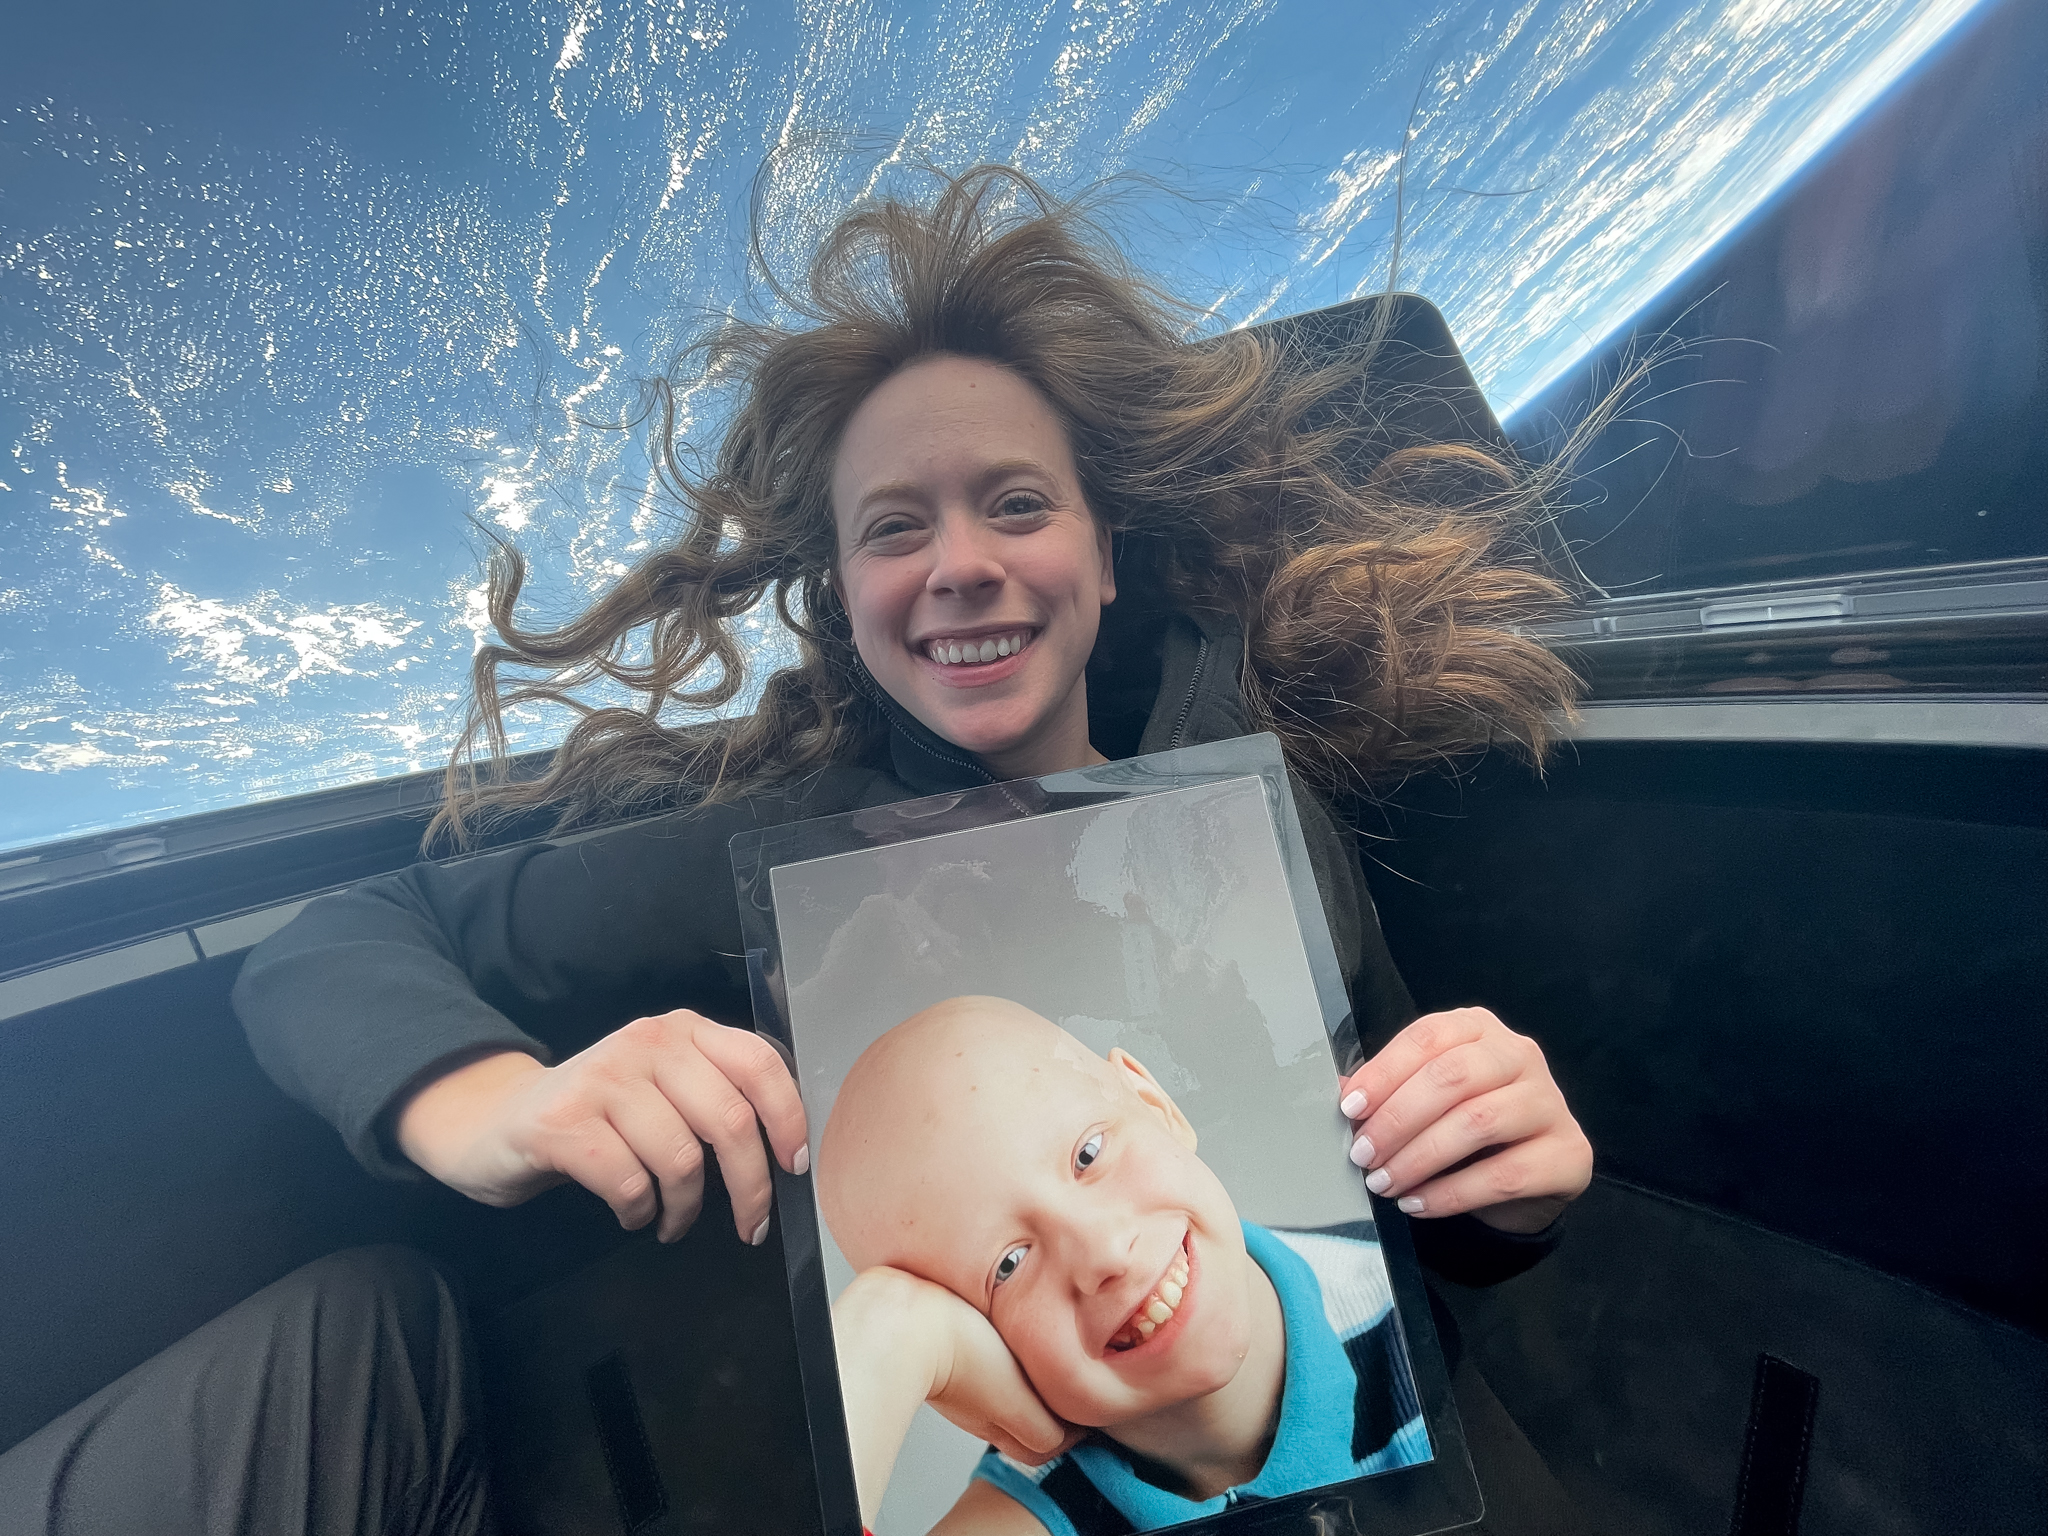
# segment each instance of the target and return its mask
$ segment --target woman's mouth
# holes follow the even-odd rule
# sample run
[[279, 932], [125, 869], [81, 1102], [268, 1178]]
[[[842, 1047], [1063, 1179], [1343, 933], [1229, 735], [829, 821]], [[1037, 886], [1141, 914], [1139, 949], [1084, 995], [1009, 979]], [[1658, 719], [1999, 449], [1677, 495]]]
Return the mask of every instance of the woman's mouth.
[[927, 659], [944, 667], [986, 665], [1019, 653], [1028, 646], [1036, 631], [1028, 626], [1013, 631], [968, 637], [938, 637], [923, 642], [921, 649]]
[[1143, 1346], [1169, 1325], [1186, 1302], [1192, 1274], [1191, 1234], [1184, 1234], [1182, 1242], [1161, 1278], [1133, 1310], [1109, 1341], [1106, 1354], [1125, 1353]]

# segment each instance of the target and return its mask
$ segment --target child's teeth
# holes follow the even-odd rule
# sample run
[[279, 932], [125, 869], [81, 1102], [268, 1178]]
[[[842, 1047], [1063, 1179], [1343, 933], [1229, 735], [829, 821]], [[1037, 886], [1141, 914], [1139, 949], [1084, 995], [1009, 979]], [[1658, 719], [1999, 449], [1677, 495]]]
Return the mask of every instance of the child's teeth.
[[1119, 1350], [1132, 1348], [1147, 1340], [1172, 1317], [1184, 1298], [1190, 1274], [1184, 1251], [1175, 1261], [1152, 1295], [1148, 1297], [1124, 1328], [1111, 1342], [1111, 1347]]

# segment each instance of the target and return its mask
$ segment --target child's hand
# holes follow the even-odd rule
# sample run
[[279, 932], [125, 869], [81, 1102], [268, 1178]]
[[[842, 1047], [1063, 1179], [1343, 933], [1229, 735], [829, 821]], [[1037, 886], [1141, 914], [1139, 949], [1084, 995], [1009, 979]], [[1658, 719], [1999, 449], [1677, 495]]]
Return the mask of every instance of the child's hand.
[[1591, 1182], [1592, 1152], [1534, 1040], [1513, 1033], [1486, 1009], [1470, 1008], [1422, 1016], [1339, 1086], [1342, 1110], [1354, 1123], [1353, 1162], [1369, 1170], [1368, 1188], [1392, 1198], [1410, 1215], [1437, 1217], [1469, 1211], [1497, 1229], [1533, 1233], [1548, 1225]]
[[949, 1290], [902, 1270], [879, 1266], [861, 1273], [833, 1306], [842, 1371], [846, 1368], [849, 1334], [854, 1335], [856, 1353], [872, 1358], [878, 1350], [916, 1361], [925, 1386], [920, 1398], [962, 1429], [1026, 1464], [1039, 1465], [1069, 1447], [1080, 1436], [1045, 1407], [995, 1328], [983, 1314]]
[[1026, 1464], [1040, 1464], [1070, 1447], [1082, 1436], [1046, 1409], [992, 1324], [969, 1304], [946, 1289], [901, 1270], [880, 1266], [861, 1272], [834, 1303], [833, 1320], [839, 1371], [864, 1522], [873, 1529], [894, 1463], [917, 1406], [925, 1401], [962, 1429]]

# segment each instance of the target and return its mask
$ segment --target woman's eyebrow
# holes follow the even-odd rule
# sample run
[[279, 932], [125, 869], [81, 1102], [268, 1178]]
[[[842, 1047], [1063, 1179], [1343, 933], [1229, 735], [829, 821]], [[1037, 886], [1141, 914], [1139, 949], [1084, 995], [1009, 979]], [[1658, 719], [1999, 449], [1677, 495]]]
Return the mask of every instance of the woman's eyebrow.
[[[1032, 458], [1022, 457], [998, 461], [985, 466], [975, 473], [969, 483], [976, 496], [985, 494], [993, 484], [1019, 474], [1034, 475], [1051, 484], [1057, 484], [1057, 477], [1042, 462]], [[923, 505], [930, 499], [926, 485], [914, 480], [896, 480], [873, 487], [861, 495], [855, 506], [854, 517], [864, 516], [875, 504], [893, 501], [908, 501]]]
[[972, 483], [977, 493], [984, 493], [994, 483], [1018, 474], [1034, 474], [1051, 483], [1056, 478], [1050, 470], [1039, 461], [1031, 458], [1014, 458], [996, 462], [986, 466], [975, 475]]
[[854, 516], [864, 515], [876, 503], [897, 500], [904, 500], [922, 503], [925, 498], [924, 488], [915, 481], [900, 480], [890, 482], [871, 488], [860, 497], [854, 509]]

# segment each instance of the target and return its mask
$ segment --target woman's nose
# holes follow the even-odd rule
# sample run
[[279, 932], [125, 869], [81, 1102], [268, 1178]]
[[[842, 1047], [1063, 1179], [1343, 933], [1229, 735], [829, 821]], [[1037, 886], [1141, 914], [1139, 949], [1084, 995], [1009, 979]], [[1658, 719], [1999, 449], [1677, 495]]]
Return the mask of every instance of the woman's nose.
[[925, 585], [933, 595], [986, 596], [999, 589], [1007, 578], [994, 542], [998, 536], [980, 519], [956, 514], [941, 518], [932, 547], [935, 557]]

